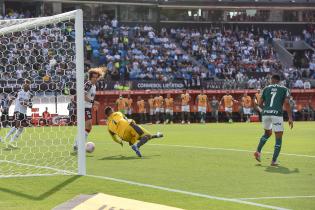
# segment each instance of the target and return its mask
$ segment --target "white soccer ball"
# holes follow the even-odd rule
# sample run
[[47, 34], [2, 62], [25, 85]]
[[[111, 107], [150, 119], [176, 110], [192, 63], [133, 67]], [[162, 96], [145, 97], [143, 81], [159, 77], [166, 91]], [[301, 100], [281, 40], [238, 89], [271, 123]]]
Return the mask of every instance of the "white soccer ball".
[[92, 142], [87, 142], [86, 145], [86, 152], [91, 153], [95, 150], [95, 144]]

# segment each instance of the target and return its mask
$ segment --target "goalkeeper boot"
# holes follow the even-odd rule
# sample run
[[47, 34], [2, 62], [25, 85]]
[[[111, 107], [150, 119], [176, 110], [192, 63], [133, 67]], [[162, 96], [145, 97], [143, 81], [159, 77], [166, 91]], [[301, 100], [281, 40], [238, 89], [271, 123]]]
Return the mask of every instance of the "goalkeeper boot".
[[156, 133], [156, 138], [162, 138], [163, 137], [163, 133], [159, 132]]
[[138, 157], [142, 157], [141, 153], [139, 149], [136, 144], [132, 145], [131, 147], [136, 153]]
[[159, 132], [158, 132], [155, 134], [151, 135], [151, 137], [152, 139], [157, 138], [162, 138], [163, 137], [163, 133]]
[[254, 153], [254, 155], [255, 159], [259, 162], [261, 162], [261, 153], [257, 151]]

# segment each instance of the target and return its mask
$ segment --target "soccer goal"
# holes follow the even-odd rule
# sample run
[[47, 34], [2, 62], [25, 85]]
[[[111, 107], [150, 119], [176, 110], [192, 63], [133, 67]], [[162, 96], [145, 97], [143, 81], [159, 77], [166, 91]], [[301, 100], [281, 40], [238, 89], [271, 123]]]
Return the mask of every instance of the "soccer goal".
[[[76, 174], [85, 175], [86, 171], [85, 163], [84, 120], [84, 64], [83, 41], [83, 23], [82, 10], [73, 11], [53, 16], [27, 19], [7, 20], [0, 20], [0, 91], [1, 107], [0, 178], [9, 177], [59, 175], [71, 175]], [[73, 144], [76, 137], [79, 143], [77, 152], [73, 152]]]

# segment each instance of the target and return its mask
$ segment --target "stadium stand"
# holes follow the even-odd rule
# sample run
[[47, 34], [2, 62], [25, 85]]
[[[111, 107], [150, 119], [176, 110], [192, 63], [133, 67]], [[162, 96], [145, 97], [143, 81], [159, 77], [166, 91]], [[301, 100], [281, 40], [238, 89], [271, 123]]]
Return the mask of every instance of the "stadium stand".
[[[129, 24], [121, 23], [116, 19], [111, 19], [105, 14], [100, 14], [97, 21], [85, 22], [85, 35], [84, 40], [85, 46], [86, 68], [97, 66], [105, 66], [107, 70], [106, 77], [97, 84], [98, 91], [138, 89], [142, 90], [151, 89], [226, 89], [238, 90], [249, 89], [255, 90], [265, 87], [272, 73], [278, 73], [282, 75], [284, 85], [296, 89], [311, 89], [314, 85], [311, 80], [315, 78], [315, 54], [311, 51], [306, 51], [302, 57], [306, 64], [302, 67], [283, 65], [274, 44], [278, 41], [294, 42], [303, 39], [310, 47], [314, 47], [315, 39], [315, 26], [310, 24], [299, 35], [293, 36], [289, 30], [275, 29], [268, 30], [258, 26], [241, 29], [223, 26], [219, 27], [178, 27], [156, 26], [148, 23], [138, 24]], [[13, 46], [7, 49], [0, 45], [1, 51], [9, 54], [11, 59], [7, 60], [1, 60], [0, 73], [1, 88], [18, 88], [23, 78], [28, 78], [33, 80], [32, 88], [38, 88], [38, 83], [53, 81], [56, 86], [48, 89], [68, 91], [73, 88], [73, 83], [75, 79], [74, 64], [70, 58], [71, 50], [67, 53], [54, 50], [54, 40], [64, 40], [65, 46], [73, 40], [72, 25], [64, 25], [62, 32], [51, 28], [52, 33], [42, 30], [30, 36], [34, 46], [25, 46], [32, 49], [32, 53], [41, 59], [45, 59], [45, 65], [37, 66], [33, 55], [24, 55], [25, 65], [14, 69], [10, 62], [15, 62], [16, 58], [24, 50], [19, 50], [19, 46], [23, 45], [23, 38], [11, 40]], [[297, 100], [296, 107], [299, 113], [300, 119], [312, 119], [313, 115], [308, 102], [313, 93], [301, 98], [295, 93]], [[260, 21], [265, 19], [269, 12], [261, 12], [255, 16], [243, 14], [227, 17], [227, 21]], [[20, 19], [34, 16], [28, 11], [23, 13], [11, 10], [7, 14], [0, 17], [0, 19]], [[307, 16], [306, 11], [303, 19], [307, 18], [311, 20], [314, 16]], [[112, 93], [111, 97], [115, 98], [120, 92]], [[233, 111], [239, 112], [238, 104]], [[32, 69], [27, 63], [34, 64]], [[180, 94], [175, 91], [174, 96]], [[145, 93], [144, 98], [149, 97]], [[46, 47], [40, 49], [41, 45]], [[135, 99], [136, 95], [131, 94]], [[193, 107], [191, 112], [195, 112]]]

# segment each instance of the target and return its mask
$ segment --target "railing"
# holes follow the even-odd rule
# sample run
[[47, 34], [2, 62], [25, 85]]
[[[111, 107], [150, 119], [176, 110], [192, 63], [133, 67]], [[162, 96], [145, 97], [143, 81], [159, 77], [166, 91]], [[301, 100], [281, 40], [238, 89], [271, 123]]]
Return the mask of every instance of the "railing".
[[293, 56], [281, 43], [281, 41], [275, 41], [273, 42], [273, 46], [276, 50], [278, 55], [278, 57], [283, 66], [288, 67], [292, 67], [293, 65], [293, 61], [294, 57]]

